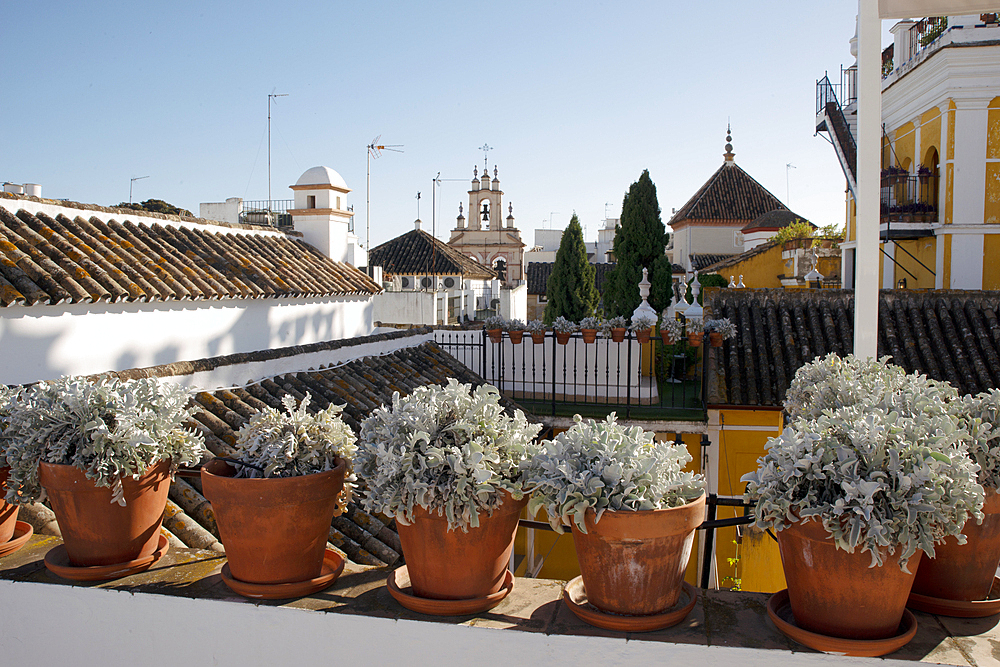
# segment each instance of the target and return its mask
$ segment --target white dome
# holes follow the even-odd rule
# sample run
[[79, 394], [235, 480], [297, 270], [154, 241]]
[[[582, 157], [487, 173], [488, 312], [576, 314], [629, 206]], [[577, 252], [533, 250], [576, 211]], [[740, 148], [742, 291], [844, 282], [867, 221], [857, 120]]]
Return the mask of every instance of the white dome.
[[319, 186], [328, 185], [344, 189], [348, 189], [346, 183], [339, 173], [334, 170], [324, 166], [317, 166], [309, 169], [302, 174], [296, 183], [296, 186], [310, 186], [314, 185]]

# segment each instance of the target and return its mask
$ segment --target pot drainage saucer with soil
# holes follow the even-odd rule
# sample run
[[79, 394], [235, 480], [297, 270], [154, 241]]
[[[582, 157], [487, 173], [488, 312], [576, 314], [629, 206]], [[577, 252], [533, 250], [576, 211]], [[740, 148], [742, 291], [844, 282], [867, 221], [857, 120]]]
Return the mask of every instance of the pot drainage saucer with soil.
[[49, 550], [44, 557], [44, 563], [47, 569], [53, 574], [66, 580], [85, 582], [104, 581], [121, 578], [147, 570], [164, 556], [169, 550], [169, 543], [166, 537], [160, 533], [155, 551], [150, 555], [126, 562], [108, 565], [78, 566], [71, 563], [68, 554], [64, 545], [57, 546]]
[[990, 593], [985, 600], [978, 601], [956, 600], [933, 597], [911, 592], [907, 601], [907, 608], [938, 615], [965, 618], [981, 618], [990, 616], [1000, 613], [1000, 578], [995, 577]]
[[387, 579], [387, 587], [392, 597], [404, 607], [419, 613], [442, 616], [457, 616], [473, 614], [489, 610], [496, 606], [513, 590], [514, 578], [511, 572], [507, 569], [504, 581], [499, 591], [483, 597], [460, 599], [439, 599], [420, 597], [413, 594], [407, 569], [405, 565], [391, 572]]
[[266, 599], [270, 600], [300, 598], [320, 591], [327, 588], [334, 583], [343, 571], [345, 564], [345, 559], [333, 549], [327, 549], [324, 554], [324, 559], [320, 575], [303, 581], [283, 583], [256, 583], [246, 582], [232, 577], [228, 563], [223, 566], [221, 574], [224, 582], [231, 590], [244, 597], [255, 599]]
[[674, 626], [683, 621], [696, 604], [697, 594], [694, 588], [686, 582], [682, 582], [682, 592], [677, 602], [671, 608], [659, 613], [647, 615], [627, 615], [604, 611], [599, 609], [589, 602], [581, 575], [568, 582], [563, 592], [563, 600], [567, 607], [579, 618], [588, 624], [608, 630], [630, 632], [649, 632]]
[[33, 534], [33, 528], [29, 523], [22, 521], [16, 521], [14, 532], [10, 540], [0, 545], [0, 557], [6, 556], [15, 552], [23, 546], [30, 539]]
[[880, 639], [851, 639], [824, 635], [801, 628], [796, 624], [789, 602], [788, 590], [784, 589], [772, 595], [767, 604], [768, 615], [778, 630], [791, 639], [810, 648], [826, 653], [857, 657], [878, 657], [894, 652], [908, 643], [916, 634], [917, 622], [911, 611], [905, 610], [897, 632], [893, 636]]

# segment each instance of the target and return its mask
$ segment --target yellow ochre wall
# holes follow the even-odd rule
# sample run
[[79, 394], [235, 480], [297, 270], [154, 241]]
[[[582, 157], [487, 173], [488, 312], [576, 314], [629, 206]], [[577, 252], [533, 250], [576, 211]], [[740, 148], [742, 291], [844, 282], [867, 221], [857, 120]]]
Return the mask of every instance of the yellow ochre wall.
[[[768, 439], [778, 435], [784, 425], [781, 410], [761, 410], [729, 408], [715, 410], [709, 409], [710, 432], [714, 423], [720, 429], [713, 445], [718, 447], [718, 471], [711, 471], [717, 478], [719, 496], [741, 496], [746, 485], [739, 480], [745, 473], [757, 470], [757, 460], [764, 455]], [[741, 589], [747, 591], [773, 592], [786, 588], [777, 544], [765, 533], [742, 527], [739, 532], [735, 527], [717, 529], [715, 538], [717, 578], [720, 588], [732, 588], [738, 580]], [[742, 509], [719, 507], [717, 518], [742, 516]]]
[[[569, 580], [580, 575], [572, 534], [568, 531], [563, 536], [549, 530], [536, 529], [533, 536], [535, 557], [546, 559], [536, 577], [563, 580]], [[515, 576], [526, 576], [528, 535], [527, 529], [519, 526], [515, 538], [514, 550], [516, 567]], [[701, 458], [700, 433], [684, 433], [682, 438], [693, 459], [685, 469], [701, 473]], [[698, 585], [697, 577], [699, 540], [703, 531], [696, 531], [691, 558], [689, 562], [685, 579], [693, 585]], [[656, 432], [655, 437], [658, 441], [668, 440], [673, 441], [676, 434]], [[540, 511], [538, 517], [529, 517], [526, 510], [522, 518], [546, 522], [545, 511]]]
[[786, 271], [781, 255], [782, 249], [781, 245], [776, 245], [761, 253], [716, 272], [728, 280], [731, 275], [738, 280], [742, 274], [744, 283], [747, 287], [758, 288], [778, 288], [782, 286], [778, 276]]

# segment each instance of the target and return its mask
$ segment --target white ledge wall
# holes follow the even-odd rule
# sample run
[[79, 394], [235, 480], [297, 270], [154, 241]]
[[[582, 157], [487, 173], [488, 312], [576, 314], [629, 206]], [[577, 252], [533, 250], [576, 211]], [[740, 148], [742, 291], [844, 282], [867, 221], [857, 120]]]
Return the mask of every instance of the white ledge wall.
[[[876, 660], [801, 652], [667, 643], [634, 639], [559, 635], [472, 627], [447, 623], [389, 619], [199, 599], [27, 582], [0, 581], [0, 598], [8, 611], [0, 637], [0, 654], [9, 665], [82, 665], [163, 667], [186, 664], [227, 666], [316, 664], [381, 666], [514, 665], [571, 665], [575, 667], [621, 665], [737, 665], [744, 667], [784, 667], [820, 665], [872, 665]], [[892, 667], [915, 664], [898, 660], [877, 660], [877, 665]]]
[[323, 298], [241, 299], [210, 301], [176, 301], [149, 303], [79, 304], [56, 306], [10, 306], [0, 310], [0, 383], [19, 384], [71, 374], [87, 374], [135, 368], [369, 335], [373, 331], [372, 306], [369, 297], [346, 296]]

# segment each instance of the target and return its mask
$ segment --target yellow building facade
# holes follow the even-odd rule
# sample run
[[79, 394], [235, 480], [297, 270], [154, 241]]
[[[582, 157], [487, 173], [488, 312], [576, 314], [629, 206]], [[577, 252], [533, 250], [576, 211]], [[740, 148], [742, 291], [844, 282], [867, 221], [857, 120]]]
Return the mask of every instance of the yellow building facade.
[[[1000, 170], [1000, 24], [986, 24], [977, 16], [949, 17], [949, 28], [929, 44], [918, 49], [921, 23], [905, 20], [893, 27], [895, 42], [883, 59], [892, 65], [882, 84], [883, 123], [880, 287], [885, 288], [1000, 289]], [[856, 245], [854, 200], [849, 194], [847, 208], [847, 238], [844, 244], [845, 287], [853, 287], [853, 270]], [[843, 111], [852, 123], [853, 105], [848, 102]]]

